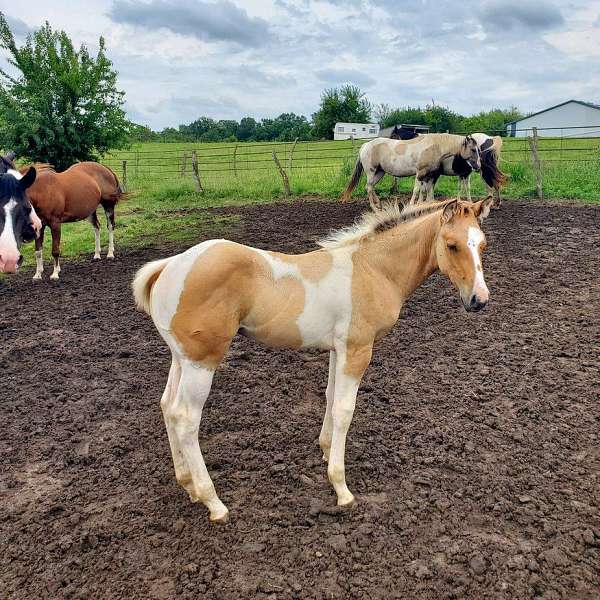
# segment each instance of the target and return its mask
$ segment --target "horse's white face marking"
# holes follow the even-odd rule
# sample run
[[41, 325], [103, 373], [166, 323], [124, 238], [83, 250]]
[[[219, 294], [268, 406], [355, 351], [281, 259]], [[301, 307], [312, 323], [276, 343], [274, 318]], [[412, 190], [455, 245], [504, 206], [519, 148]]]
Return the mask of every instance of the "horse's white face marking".
[[467, 246], [471, 253], [474, 265], [474, 271], [473, 294], [483, 301], [487, 301], [489, 297], [489, 291], [485, 282], [483, 272], [479, 250], [480, 246], [484, 239], [484, 233], [478, 228], [471, 225], [468, 230]]
[[13, 198], [4, 205], [4, 226], [0, 235], [0, 271], [5, 269], [9, 272], [15, 272], [17, 268], [17, 264], [20, 256], [14, 231], [13, 222], [13, 209], [17, 206], [17, 202]]
[[23, 175], [17, 170], [13, 169], [8, 169], [7, 172], [7, 174], [9, 174], [16, 178], [18, 180], [22, 179]]

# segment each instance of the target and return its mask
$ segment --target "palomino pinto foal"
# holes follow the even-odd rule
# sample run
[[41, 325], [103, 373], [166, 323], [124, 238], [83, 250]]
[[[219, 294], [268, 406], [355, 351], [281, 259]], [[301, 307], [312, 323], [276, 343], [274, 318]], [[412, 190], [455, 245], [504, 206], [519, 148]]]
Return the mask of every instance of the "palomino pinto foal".
[[218, 497], [202, 457], [198, 439], [199, 423], [216, 368], [224, 357], [236, 332], [274, 347], [309, 347], [330, 350], [330, 357], [325, 416], [319, 440], [328, 468], [328, 475], [341, 507], [354, 504], [354, 497], [346, 485], [344, 462], [346, 435], [351, 422], [360, 381], [371, 360], [373, 344], [392, 328], [406, 299], [433, 272], [440, 269], [458, 289], [465, 309], [476, 312], [487, 304], [489, 295], [483, 276], [481, 256], [486, 241], [479, 225], [489, 211], [489, 200], [472, 203], [452, 200], [413, 207], [401, 212], [395, 204], [375, 213], [365, 214], [357, 224], [334, 234], [320, 244], [322, 249], [296, 256], [269, 252], [223, 240], [208, 240], [178, 255], [146, 264], [136, 274], [132, 289], [138, 306], [149, 314], [172, 353], [172, 364], [161, 402], [177, 478], [192, 500], [204, 502], [213, 521], [226, 521], [229, 512]]
[[34, 183], [36, 176], [36, 170], [32, 168], [23, 176], [9, 172], [0, 175], [0, 273], [15, 273], [22, 262], [22, 256], [19, 249], [21, 244], [33, 241], [36, 236], [36, 232], [32, 224], [30, 215], [31, 207], [25, 191]]

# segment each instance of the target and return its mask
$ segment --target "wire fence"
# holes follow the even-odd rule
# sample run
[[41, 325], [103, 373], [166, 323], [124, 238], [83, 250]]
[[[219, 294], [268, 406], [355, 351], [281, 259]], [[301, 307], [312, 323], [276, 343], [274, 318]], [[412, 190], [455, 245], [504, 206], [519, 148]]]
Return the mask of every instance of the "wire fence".
[[[127, 186], [127, 180], [135, 180], [137, 186], [152, 179], [194, 178], [199, 192], [205, 180], [237, 178], [254, 174], [258, 177], [262, 175], [281, 176], [287, 192], [286, 178], [303, 171], [320, 170], [327, 172], [351, 169], [361, 145], [369, 140], [362, 139], [337, 141], [306, 141], [243, 143], [151, 143], [109, 153], [104, 158], [103, 163], [113, 169]], [[507, 130], [485, 132], [490, 135], [503, 134], [502, 161], [510, 165], [522, 164], [534, 170], [536, 179], [541, 179], [544, 164], [577, 163], [600, 163], [600, 125], [589, 126], [513, 129], [507, 137]]]

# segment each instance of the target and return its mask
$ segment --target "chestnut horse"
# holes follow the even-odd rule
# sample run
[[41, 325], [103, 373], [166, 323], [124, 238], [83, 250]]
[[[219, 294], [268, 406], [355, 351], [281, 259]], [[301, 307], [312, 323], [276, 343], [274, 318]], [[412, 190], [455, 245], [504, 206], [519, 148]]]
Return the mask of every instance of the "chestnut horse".
[[227, 352], [234, 336], [238, 333], [273, 347], [316, 348], [330, 351], [329, 378], [326, 394], [327, 404], [319, 442], [328, 466], [328, 477], [335, 490], [339, 507], [351, 505], [356, 501], [346, 484], [344, 462], [346, 436], [352, 420], [359, 383], [371, 360], [373, 345], [395, 325], [405, 300], [437, 269], [446, 275], [458, 291], [467, 311], [480, 311], [490, 299], [481, 261], [486, 239], [479, 225], [489, 211], [490, 199], [473, 203], [454, 200], [409, 207], [401, 212], [396, 204], [364, 216], [356, 225], [336, 233], [321, 243], [320, 250], [298, 255], [269, 252], [224, 240], [207, 240], [178, 255], [146, 264], [138, 271], [132, 284], [137, 306], [150, 315], [158, 331], [171, 350], [172, 363], [161, 403], [177, 479], [193, 501], [201, 501], [209, 509], [211, 521], [225, 522], [229, 511], [217, 495], [199, 447], [198, 433], [203, 407], [209, 394], [215, 370]]
[[54, 269], [50, 278], [57, 281], [60, 271], [60, 244], [62, 223], [89, 219], [94, 229], [95, 237], [95, 248], [94, 259], [100, 259], [100, 226], [96, 212], [99, 205], [103, 207], [107, 220], [109, 239], [107, 258], [114, 258], [114, 233], [115, 221], [114, 217], [115, 205], [123, 197], [124, 193], [114, 172], [108, 168], [95, 162], [81, 162], [73, 165], [63, 172], [58, 173], [49, 165], [36, 165], [38, 174], [34, 184], [28, 189], [28, 196], [42, 222], [42, 228], [39, 236], [36, 240], [36, 270], [33, 280], [41, 279], [43, 271], [43, 250], [44, 232], [46, 225], [50, 228], [52, 236], [52, 253], [54, 260]]

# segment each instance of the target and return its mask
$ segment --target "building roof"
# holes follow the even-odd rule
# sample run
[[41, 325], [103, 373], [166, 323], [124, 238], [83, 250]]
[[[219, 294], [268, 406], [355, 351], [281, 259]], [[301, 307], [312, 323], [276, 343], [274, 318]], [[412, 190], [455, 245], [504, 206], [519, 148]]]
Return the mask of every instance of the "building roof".
[[566, 101], [537, 112], [526, 116], [520, 119], [515, 120], [507, 123], [506, 125], [510, 125], [521, 121], [541, 114], [552, 110], [570, 103], [576, 103], [587, 107], [596, 109], [600, 111], [600, 105], [592, 103], [571, 99]]

